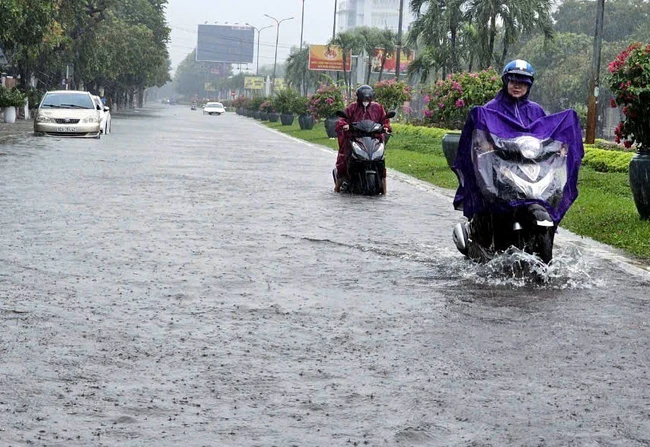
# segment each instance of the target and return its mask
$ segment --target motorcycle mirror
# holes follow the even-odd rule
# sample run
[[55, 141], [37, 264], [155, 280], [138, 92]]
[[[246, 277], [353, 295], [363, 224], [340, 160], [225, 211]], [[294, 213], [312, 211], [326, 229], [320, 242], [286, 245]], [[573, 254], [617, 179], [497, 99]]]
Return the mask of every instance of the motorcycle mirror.
[[396, 116], [396, 112], [395, 111], [391, 111], [386, 114], [386, 117], [390, 119], [391, 118], [395, 117]]
[[341, 111], [336, 111], [335, 115], [341, 118], [347, 119], [348, 117], [345, 112]]

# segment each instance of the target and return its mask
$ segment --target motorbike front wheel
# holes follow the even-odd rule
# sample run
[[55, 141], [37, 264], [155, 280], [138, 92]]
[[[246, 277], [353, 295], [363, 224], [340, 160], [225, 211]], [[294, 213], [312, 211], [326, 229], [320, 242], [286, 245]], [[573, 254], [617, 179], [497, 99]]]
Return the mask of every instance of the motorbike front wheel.
[[544, 227], [539, 229], [532, 235], [526, 251], [539, 257], [544, 263], [548, 264], [552, 259], [553, 244], [554, 244], [555, 227]]

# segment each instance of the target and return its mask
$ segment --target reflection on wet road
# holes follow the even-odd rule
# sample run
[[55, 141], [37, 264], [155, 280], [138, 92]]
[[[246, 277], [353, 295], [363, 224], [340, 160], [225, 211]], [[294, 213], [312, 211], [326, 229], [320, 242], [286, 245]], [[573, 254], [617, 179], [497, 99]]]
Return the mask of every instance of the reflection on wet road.
[[392, 173], [387, 198], [344, 197], [331, 192], [334, 152], [292, 140], [237, 115], [206, 116], [177, 105], [114, 119], [113, 133], [98, 141], [38, 138], [0, 147], [0, 422], [0, 445], [123, 446], [328, 446], [351, 445], [392, 446], [642, 446], [650, 444], [649, 389], [648, 275], [617, 261], [606, 251], [561, 231], [554, 266], [542, 273], [543, 284], [511, 276], [508, 258], [480, 267], [463, 259], [452, 244], [450, 230], [459, 217], [447, 193]]

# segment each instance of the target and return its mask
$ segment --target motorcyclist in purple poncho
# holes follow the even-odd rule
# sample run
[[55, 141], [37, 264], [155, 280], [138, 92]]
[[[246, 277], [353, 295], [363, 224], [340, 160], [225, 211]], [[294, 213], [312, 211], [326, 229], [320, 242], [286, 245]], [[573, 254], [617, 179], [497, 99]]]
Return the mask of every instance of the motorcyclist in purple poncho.
[[453, 238], [458, 250], [474, 259], [473, 250], [478, 247], [492, 252], [506, 249], [511, 244], [538, 255], [545, 262], [549, 262], [552, 256], [553, 236], [563, 216], [577, 196], [577, 178], [580, 162], [584, 154], [579, 120], [575, 111], [569, 110], [547, 115], [540, 105], [528, 99], [535, 73], [530, 63], [517, 59], [506, 64], [502, 73], [502, 88], [496, 97], [483, 106], [476, 107], [470, 111], [461, 135], [457, 155], [452, 167], [458, 177], [459, 185], [454, 200], [454, 208], [462, 211], [468, 221], [454, 227]]

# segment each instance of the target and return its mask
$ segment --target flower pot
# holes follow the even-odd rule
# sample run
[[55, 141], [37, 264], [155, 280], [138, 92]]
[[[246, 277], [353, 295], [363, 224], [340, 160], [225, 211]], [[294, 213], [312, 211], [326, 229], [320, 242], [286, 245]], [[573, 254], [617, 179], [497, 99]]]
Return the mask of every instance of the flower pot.
[[280, 118], [280, 114], [279, 113], [271, 112], [273, 113], [268, 113], [268, 120], [271, 122], [278, 122]]
[[458, 133], [448, 133], [443, 136], [442, 141], [442, 149], [449, 167], [452, 168], [455, 161], [461, 135]]
[[337, 136], [335, 129], [338, 118], [336, 117], [329, 117], [325, 119], [325, 127], [327, 135], [330, 138], [336, 138]]
[[630, 185], [636, 207], [641, 219], [646, 220], [650, 220], [650, 149], [642, 149], [630, 160], [629, 171], [629, 175]]
[[301, 114], [298, 118], [299, 125], [301, 130], [312, 130], [315, 124], [315, 121], [313, 116], [309, 114]]
[[254, 111], [253, 114], [253, 118], [257, 120], [261, 120], [261, 112], [257, 111]]
[[16, 119], [16, 107], [13, 106], [3, 107], [4, 115], [4, 122], [7, 123], [15, 123]]
[[281, 114], [280, 116], [281, 124], [285, 126], [292, 125], [294, 120], [294, 115], [290, 113], [291, 114]]
[[267, 121], [269, 120], [268, 116], [268, 112], [260, 112], [260, 119], [263, 121]]

